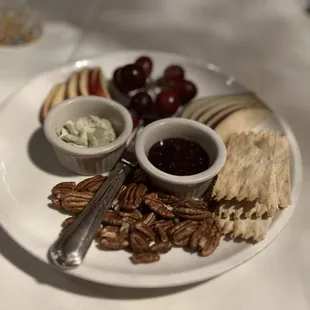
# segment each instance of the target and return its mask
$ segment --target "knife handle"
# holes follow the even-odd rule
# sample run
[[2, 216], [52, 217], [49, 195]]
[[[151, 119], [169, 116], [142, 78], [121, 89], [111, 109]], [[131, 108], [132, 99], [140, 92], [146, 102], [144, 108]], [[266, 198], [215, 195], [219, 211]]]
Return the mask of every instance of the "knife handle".
[[52, 246], [49, 251], [50, 258], [56, 266], [62, 269], [71, 269], [79, 266], [82, 262], [102, 221], [105, 212], [110, 208], [112, 203], [121, 187], [124, 183], [127, 177], [132, 171], [131, 167], [119, 162], [115, 167], [101, 187], [94, 196], [88, 205], [74, 221], [71, 225], [67, 227], [57, 240]]

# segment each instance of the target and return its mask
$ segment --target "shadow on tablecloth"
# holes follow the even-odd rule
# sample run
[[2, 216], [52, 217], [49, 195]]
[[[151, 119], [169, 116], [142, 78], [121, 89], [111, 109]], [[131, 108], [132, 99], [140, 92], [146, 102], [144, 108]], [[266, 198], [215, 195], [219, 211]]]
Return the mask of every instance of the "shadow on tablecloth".
[[178, 293], [194, 288], [201, 284], [195, 284], [183, 286], [182, 287], [141, 289], [109, 286], [81, 279], [57, 270], [50, 266], [42, 262], [30, 254], [20, 246], [0, 227], [0, 252], [3, 256], [5, 258], [20, 270], [34, 279], [40, 284], [44, 284], [68, 292], [84, 296], [117, 300], [127, 300], [152, 298], [170, 295]]
[[61, 166], [51, 145], [46, 139], [42, 128], [38, 128], [31, 136], [28, 142], [27, 150], [29, 158], [35, 166], [46, 173], [58, 176], [65, 177], [76, 175], [72, 172]]

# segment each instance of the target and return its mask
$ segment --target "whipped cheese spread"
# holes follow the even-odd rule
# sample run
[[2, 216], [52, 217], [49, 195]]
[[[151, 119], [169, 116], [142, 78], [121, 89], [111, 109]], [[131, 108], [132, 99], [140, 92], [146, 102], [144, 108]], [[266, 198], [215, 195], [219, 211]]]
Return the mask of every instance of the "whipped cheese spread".
[[107, 145], [116, 139], [116, 134], [114, 130], [110, 121], [106, 119], [91, 115], [91, 116], [79, 118], [76, 122], [70, 120], [65, 123], [62, 128], [61, 128], [56, 132], [59, 138], [68, 143], [81, 147], [95, 147]]

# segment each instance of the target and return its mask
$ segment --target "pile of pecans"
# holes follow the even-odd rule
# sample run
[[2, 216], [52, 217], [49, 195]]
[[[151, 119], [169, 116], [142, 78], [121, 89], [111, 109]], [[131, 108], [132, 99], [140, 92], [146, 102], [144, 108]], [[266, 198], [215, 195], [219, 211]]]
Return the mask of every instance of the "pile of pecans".
[[[96, 238], [101, 248], [112, 250], [129, 249], [133, 253], [131, 260], [134, 264], [155, 262], [160, 259], [160, 254], [164, 254], [171, 250], [173, 246], [186, 248], [203, 256], [211, 255], [219, 245], [221, 234], [221, 228], [213, 213], [209, 211], [205, 202], [198, 200], [187, 199], [183, 200], [170, 195], [149, 190], [146, 184], [131, 183], [122, 188], [113, 205], [113, 209], [107, 212], [104, 217]], [[72, 223], [76, 215], [83, 210], [106, 178], [100, 175], [87, 179], [76, 185], [74, 182], [65, 182], [57, 184], [52, 190], [52, 202], [59, 208], [75, 215], [65, 220], [64, 224], [65, 228]]]

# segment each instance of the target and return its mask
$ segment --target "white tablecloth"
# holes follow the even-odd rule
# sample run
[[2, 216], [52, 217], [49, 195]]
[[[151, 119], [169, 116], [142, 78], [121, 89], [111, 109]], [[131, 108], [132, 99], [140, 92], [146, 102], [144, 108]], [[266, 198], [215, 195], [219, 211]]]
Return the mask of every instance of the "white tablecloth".
[[[259, 255], [241, 266], [219, 277], [204, 283], [183, 288], [142, 290], [109, 287], [72, 278], [54, 270], [35, 259], [10, 239], [4, 232], [0, 232], [0, 268], [1, 272], [0, 289], [0, 309], [20, 309], [46, 310], [119, 309], [219, 309], [254, 310], [258, 309], [305, 310], [310, 308], [310, 209], [309, 205], [310, 171], [310, 147], [308, 130], [310, 122], [310, 20], [303, 14], [300, 4], [305, 1], [281, 0], [266, 1], [262, 0], [208, 0], [169, 0], [145, 1], [141, 0], [85, 1], [84, 6], [91, 6], [83, 23], [79, 23], [85, 15], [80, 7], [76, 16], [67, 22], [55, 20], [56, 13], [52, 9], [48, 12], [55, 21], [47, 23], [44, 37], [34, 45], [17, 49], [0, 49], [0, 99], [4, 99], [37, 73], [62, 64], [72, 58], [77, 59], [121, 48], [152, 49], [175, 52], [205, 59], [218, 65], [225, 71], [233, 75], [246, 86], [257, 93], [277, 111], [286, 118], [296, 134], [302, 151], [304, 180], [298, 207], [292, 219], [275, 242]], [[60, 17], [64, 18], [64, 11], [59, 6]], [[61, 0], [54, 5], [63, 5]]]

